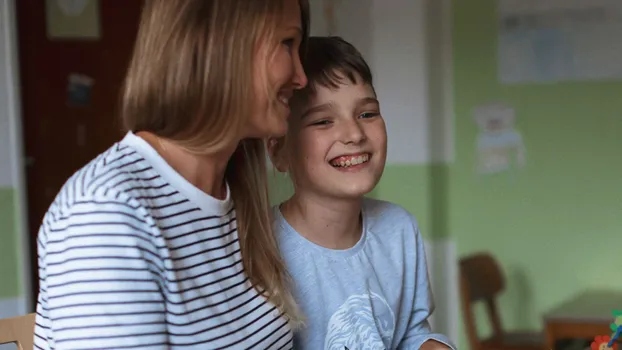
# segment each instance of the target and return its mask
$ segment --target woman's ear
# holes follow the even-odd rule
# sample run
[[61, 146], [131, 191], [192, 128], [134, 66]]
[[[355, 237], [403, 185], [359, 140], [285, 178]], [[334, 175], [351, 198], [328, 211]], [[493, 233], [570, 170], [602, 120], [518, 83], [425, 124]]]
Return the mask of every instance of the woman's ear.
[[267, 150], [271, 161], [275, 168], [280, 172], [288, 172], [288, 165], [287, 158], [285, 152], [285, 140], [284, 136], [279, 138], [272, 138], [268, 139], [267, 146]]

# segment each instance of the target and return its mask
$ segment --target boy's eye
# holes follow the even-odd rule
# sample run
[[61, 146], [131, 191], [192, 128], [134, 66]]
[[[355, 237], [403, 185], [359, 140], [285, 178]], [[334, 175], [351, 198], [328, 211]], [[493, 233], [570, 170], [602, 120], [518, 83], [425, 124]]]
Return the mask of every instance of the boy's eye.
[[329, 120], [317, 120], [319, 121], [312, 122], [311, 125], [315, 126], [315, 125], [319, 126], [323, 125], [327, 125], [331, 123], [330, 122]]
[[359, 115], [361, 116], [358, 116], [364, 119], [371, 118], [372, 118], [380, 114], [376, 112], [366, 112]]

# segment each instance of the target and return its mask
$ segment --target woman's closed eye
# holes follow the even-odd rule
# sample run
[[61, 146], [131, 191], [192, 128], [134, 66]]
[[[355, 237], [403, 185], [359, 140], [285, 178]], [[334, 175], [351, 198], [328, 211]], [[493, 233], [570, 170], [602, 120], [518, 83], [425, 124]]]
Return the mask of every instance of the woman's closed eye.
[[290, 50], [292, 50], [294, 46], [295, 42], [295, 39], [293, 38], [289, 38], [282, 41], [283, 46], [284, 45]]

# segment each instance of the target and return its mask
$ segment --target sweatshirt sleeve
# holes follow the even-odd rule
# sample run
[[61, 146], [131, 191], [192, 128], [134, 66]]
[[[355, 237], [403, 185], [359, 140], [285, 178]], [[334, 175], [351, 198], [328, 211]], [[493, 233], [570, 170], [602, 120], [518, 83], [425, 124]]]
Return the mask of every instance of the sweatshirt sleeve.
[[415, 238], [415, 258], [414, 281], [414, 287], [412, 290], [414, 294], [414, 303], [411, 311], [406, 333], [398, 348], [403, 350], [418, 349], [428, 340], [435, 340], [446, 345], [451, 349], [455, 350], [455, 346], [452, 345], [447, 337], [441, 334], [437, 334], [432, 332], [429, 322], [429, 318], [434, 310], [434, 303], [429, 278], [424, 243], [418, 228], [414, 223], [414, 218], [412, 218], [413, 222]]

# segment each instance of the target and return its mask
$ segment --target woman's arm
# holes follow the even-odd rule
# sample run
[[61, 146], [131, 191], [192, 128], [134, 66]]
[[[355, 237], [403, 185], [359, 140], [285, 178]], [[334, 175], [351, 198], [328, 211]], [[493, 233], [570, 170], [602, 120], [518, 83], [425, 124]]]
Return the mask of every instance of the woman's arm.
[[164, 298], [158, 278], [158, 270], [163, 268], [144, 210], [140, 210], [137, 204], [131, 204], [114, 196], [92, 196], [75, 199], [70, 205], [60, 204], [49, 212], [40, 230], [38, 239], [40, 272], [40, 288], [35, 343], [41, 345], [46, 342], [56, 349], [115, 349], [128, 347], [135, 349], [166, 349], [168, 341]]

